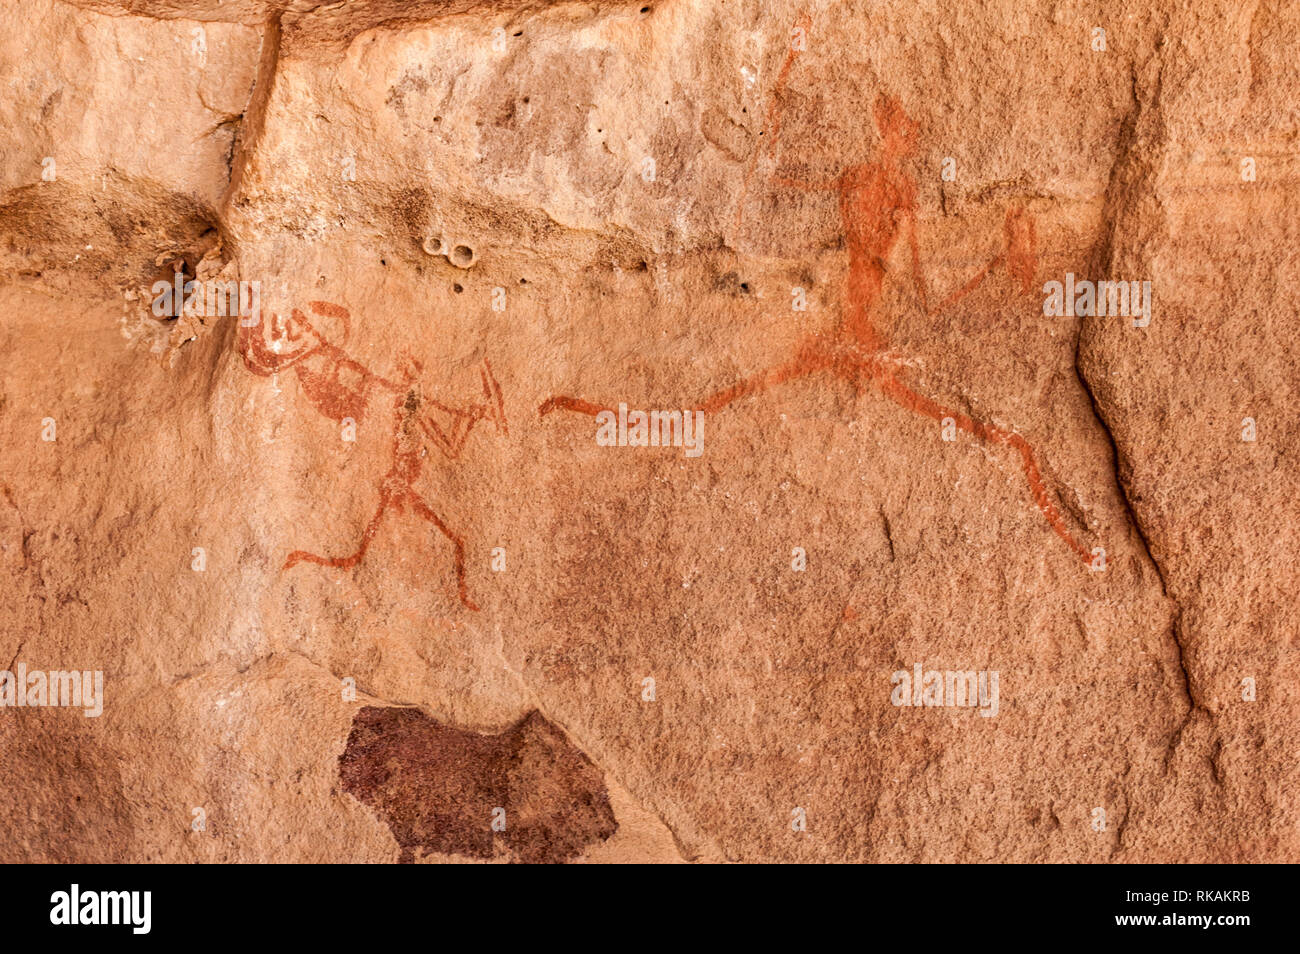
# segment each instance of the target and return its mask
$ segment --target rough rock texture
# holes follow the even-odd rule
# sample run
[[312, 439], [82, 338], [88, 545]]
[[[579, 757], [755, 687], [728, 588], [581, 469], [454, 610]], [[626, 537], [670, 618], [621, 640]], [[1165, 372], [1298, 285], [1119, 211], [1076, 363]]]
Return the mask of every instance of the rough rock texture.
[[[364, 708], [357, 714], [345, 753], [339, 758], [342, 789], [381, 812], [403, 851], [402, 860], [414, 861], [416, 849], [486, 859], [494, 856], [494, 840], [499, 840], [510, 854], [525, 862], [566, 862], [582, 852], [588, 843], [607, 840], [617, 828], [599, 772], [548, 721], [534, 711], [507, 731], [495, 736], [440, 726], [412, 707]], [[484, 817], [496, 823], [484, 826]]]
[[[1300, 353], [1293, 327], [1300, 304], [1300, 5], [1286, 1], [764, 3], [750, 0], [632, 2], [3, 0], [0, 36], [0, 665], [104, 672], [103, 715], [66, 707], [0, 707], [0, 861], [1298, 861]], [[596, 415], [619, 407], [702, 412], [702, 448], [601, 446]], [[1151, 282], [1151, 318], [1045, 316], [1047, 284], [1074, 279]], [[999, 674], [997, 715], [986, 707], [900, 705], [895, 676], [916, 667]], [[155, 282], [187, 279], [259, 282], [259, 320], [151, 309]]]

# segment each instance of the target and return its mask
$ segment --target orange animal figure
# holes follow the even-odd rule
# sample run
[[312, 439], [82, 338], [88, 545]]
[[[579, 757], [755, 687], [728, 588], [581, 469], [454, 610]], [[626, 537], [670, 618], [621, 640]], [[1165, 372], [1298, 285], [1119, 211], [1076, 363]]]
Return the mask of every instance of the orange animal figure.
[[[264, 377], [292, 368], [309, 403], [327, 417], [340, 423], [347, 418], [361, 424], [374, 399], [387, 400], [393, 416], [392, 466], [379, 485], [379, 507], [363, 531], [358, 549], [345, 557], [325, 557], [302, 550], [291, 551], [284, 565], [285, 570], [301, 562], [349, 570], [363, 559], [385, 515], [392, 509], [400, 513], [406, 508], [438, 529], [452, 543], [459, 599], [469, 610], [479, 609], [468, 596], [465, 574], [463, 541], [413, 488], [421, 473], [428, 439], [450, 459], [456, 459], [477, 422], [487, 419], [507, 433], [501, 390], [486, 359], [480, 372], [484, 401], [456, 408], [423, 396], [415, 382], [423, 365], [406, 354], [401, 379], [395, 381], [373, 373], [319, 333], [301, 310], [294, 308], [287, 322], [274, 315], [258, 329], [240, 326], [239, 350], [249, 371]], [[345, 342], [349, 334], [349, 311], [329, 302], [313, 301], [307, 306], [315, 315], [337, 319], [343, 324]], [[435, 409], [450, 417], [445, 428], [433, 415]], [[267, 340], [265, 328], [271, 328], [272, 341]]]
[[[927, 302], [917, 242], [917, 187], [905, 164], [916, 151], [919, 128], [894, 97], [881, 95], [874, 106], [875, 119], [883, 140], [879, 154], [873, 161], [850, 166], [833, 179], [815, 182], [776, 176], [772, 182], [781, 187], [835, 192], [849, 256], [845, 308], [830, 341], [823, 338], [806, 340], [790, 361], [766, 369], [700, 400], [695, 407], [709, 413], [783, 383], [818, 373], [830, 373], [848, 381], [859, 391], [871, 386], [907, 409], [939, 421], [950, 418], [957, 428], [991, 444], [1008, 446], [1018, 454], [1035, 504], [1055, 534], [1087, 563], [1091, 552], [1073, 536], [1049, 495], [1031, 446], [1018, 434], [944, 407], [916, 391], [898, 377], [897, 363], [885, 359], [886, 342], [873, 320], [886, 273], [886, 263], [905, 230], [910, 249], [911, 267], [923, 310], [934, 316], [979, 287], [989, 274], [1004, 264], [1026, 294], [1031, 289], [1036, 262], [1034, 222], [1023, 209], [1010, 208], [1004, 222], [1006, 248], [933, 310]], [[611, 407], [564, 395], [552, 397], [540, 406], [542, 416], [559, 409], [594, 415]], [[767, 120], [768, 149], [773, 152], [779, 127], [774, 109]], [[782, 85], [796, 53], [791, 52], [779, 77]]]

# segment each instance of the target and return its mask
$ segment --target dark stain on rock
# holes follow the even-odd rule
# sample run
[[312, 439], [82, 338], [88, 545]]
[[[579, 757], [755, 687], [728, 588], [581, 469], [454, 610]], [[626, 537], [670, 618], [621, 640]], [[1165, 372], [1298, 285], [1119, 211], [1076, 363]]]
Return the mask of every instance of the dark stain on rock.
[[[600, 770], [552, 723], [535, 710], [497, 735], [462, 730], [439, 723], [415, 708], [366, 706], [356, 713], [344, 753], [338, 759], [342, 789], [382, 815], [400, 848], [399, 862], [413, 863], [417, 849], [487, 859], [506, 852], [516, 862], [535, 863], [565, 862], [578, 856], [590, 845], [607, 839], [618, 829]], [[504, 809], [504, 830], [492, 830], [499, 809]]]

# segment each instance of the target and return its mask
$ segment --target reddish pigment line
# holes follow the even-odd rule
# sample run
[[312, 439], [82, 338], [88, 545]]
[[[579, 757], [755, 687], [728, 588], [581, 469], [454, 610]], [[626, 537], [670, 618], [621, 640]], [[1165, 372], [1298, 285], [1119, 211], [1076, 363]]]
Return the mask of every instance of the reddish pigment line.
[[[779, 104], [795, 63], [801, 51], [792, 45], [788, 51], [769, 99], [762, 134], [767, 141], [769, 155], [774, 154], [781, 127]], [[741, 200], [738, 206], [734, 226], [739, 229], [745, 206], [745, 200], [763, 148], [761, 143], [753, 156], [746, 172], [742, 185]], [[801, 11], [795, 23], [795, 28], [802, 28], [806, 34], [811, 27], [812, 19], [806, 11]]]
[[[273, 315], [255, 334], [248, 326], [239, 328], [239, 349], [249, 370], [264, 377], [293, 367], [307, 401], [329, 419], [339, 422], [349, 418], [360, 424], [378, 393], [389, 402], [393, 423], [390, 470], [379, 481], [379, 505], [362, 533], [358, 549], [343, 557], [328, 557], [297, 549], [288, 554], [284, 570], [303, 562], [331, 568], [350, 569], [362, 561], [389, 510], [402, 513], [407, 509], [437, 529], [452, 546], [459, 601], [471, 610], [479, 608], [468, 596], [463, 540], [413, 489], [422, 472], [426, 437], [450, 459], [456, 459], [477, 422], [494, 418], [505, 433], [506, 427], [502, 392], [486, 360], [480, 374], [485, 403], [456, 407], [428, 398], [422, 399], [416, 378], [423, 365], [408, 354], [402, 380], [393, 381], [372, 372], [316, 330], [303, 312], [294, 308], [288, 321]], [[350, 331], [349, 310], [330, 302], [314, 301], [307, 303], [311, 313], [341, 321], [345, 343]], [[267, 327], [273, 336], [293, 346], [286, 354], [278, 352], [266, 341]], [[452, 416], [452, 423], [445, 431], [429, 409], [436, 409]]]
[[555, 396], [543, 403], [539, 409], [540, 416], [545, 416], [555, 410], [566, 410], [588, 415], [593, 417], [606, 410], [613, 411], [613, 409], [603, 405], [594, 404], [581, 399], [564, 396]]
[[959, 428], [987, 442], [1012, 446], [1020, 454], [1024, 472], [1036, 505], [1056, 534], [1087, 563], [1092, 559], [1090, 551], [1069, 532], [1057, 508], [1051, 501], [1032, 448], [1019, 434], [976, 420], [958, 412], [945, 408], [899, 381], [894, 374], [879, 369], [873, 376], [883, 393], [905, 408], [939, 421], [948, 418]]
[[[1032, 448], [1020, 435], [945, 408], [906, 385], [880, 360], [887, 344], [874, 319], [892, 251], [906, 230], [910, 247], [913, 279], [925, 313], [935, 315], [977, 289], [1002, 264], [1027, 294], [1036, 270], [1036, 232], [1032, 218], [1020, 207], [1009, 208], [1003, 226], [1006, 250], [992, 258], [974, 277], [944, 299], [935, 312], [928, 307], [917, 239], [917, 184], [906, 163], [916, 154], [920, 128], [894, 97], [882, 94], [874, 105], [875, 120], [883, 141], [875, 160], [851, 165], [830, 181], [806, 181], [774, 175], [775, 185], [836, 193], [845, 243], [849, 254], [845, 307], [831, 340], [809, 340], [791, 360], [756, 373], [704, 398], [693, 406], [709, 413], [794, 379], [828, 370], [851, 383], [858, 392], [871, 384], [900, 406], [940, 422], [949, 417], [957, 427], [988, 443], [1013, 447], [1020, 456], [1033, 501], [1053, 531], [1087, 563], [1090, 551], [1072, 535], [1050, 497]], [[779, 73], [764, 129], [772, 153], [780, 132], [779, 103], [799, 51], [792, 46]], [[570, 396], [554, 396], [540, 406], [542, 416], [559, 408], [593, 416], [611, 407]], [[745, 179], [746, 192], [763, 148], [760, 144]], [[808, 29], [812, 20], [803, 13], [796, 24]]]

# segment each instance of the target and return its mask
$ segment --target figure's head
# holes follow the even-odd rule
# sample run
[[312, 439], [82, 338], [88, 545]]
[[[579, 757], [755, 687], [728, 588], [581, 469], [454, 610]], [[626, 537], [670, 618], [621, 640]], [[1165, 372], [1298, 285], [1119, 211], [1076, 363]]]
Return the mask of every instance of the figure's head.
[[272, 331], [278, 337], [284, 337], [297, 344], [302, 339], [313, 348], [326, 341], [346, 343], [350, 335], [350, 315], [346, 308], [327, 302], [313, 301], [308, 303], [308, 310], [316, 316], [314, 321], [298, 308], [293, 308], [288, 319], [273, 317]]
[[881, 93], [874, 104], [874, 114], [877, 127], [882, 137], [885, 151], [896, 156], [907, 156], [915, 152], [919, 141], [920, 126], [907, 115], [898, 99], [888, 94]]
[[350, 313], [346, 308], [333, 303], [321, 301], [310, 301], [308, 305], [309, 310], [317, 316], [316, 327], [320, 328], [322, 318], [326, 319], [325, 326], [329, 329], [338, 329], [327, 334], [325, 330], [317, 331], [323, 336], [342, 343], [346, 343], [350, 336]]

